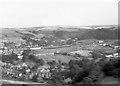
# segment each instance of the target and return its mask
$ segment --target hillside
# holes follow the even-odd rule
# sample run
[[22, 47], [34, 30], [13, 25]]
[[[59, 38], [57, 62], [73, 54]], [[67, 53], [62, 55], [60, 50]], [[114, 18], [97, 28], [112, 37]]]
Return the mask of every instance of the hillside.
[[19, 43], [23, 41], [24, 41], [22, 37], [31, 37], [35, 38], [33, 37], [40, 39], [38, 38], [47, 37], [43, 39], [46, 39], [51, 41], [54, 40], [52, 41], [57, 41], [59, 44], [60, 40], [70, 38], [75, 39], [73, 38], [78, 38], [78, 40], [92, 39], [103, 40], [114, 40], [118, 39], [118, 33], [119, 33], [117, 28], [111, 29], [112, 28], [108, 29], [86, 29], [80, 28], [70, 27], [72, 28], [68, 27], [48, 27], [50, 28], [46, 27], [32, 27], [34, 28], [30, 27], [32, 28], [4, 28], [2, 29], [2, 33], [0, 33], [1, 34], [3, 35], [0, 36], [2, 40], [3, 39], [9, 40], [14, 42]]

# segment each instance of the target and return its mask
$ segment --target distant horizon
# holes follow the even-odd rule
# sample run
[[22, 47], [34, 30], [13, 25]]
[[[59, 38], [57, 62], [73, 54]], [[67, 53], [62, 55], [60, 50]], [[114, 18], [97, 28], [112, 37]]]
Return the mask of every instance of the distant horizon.
[[73, 26], [69, 25], [50, 25], [52, 26], [48, 25], [37, 26], [33, 26], [27, 27], [28, 26], [24, 27], [0, 27], [1, 28], [33, 28], [46, 27], [88, 27], [97, 26], [95, 27], [99, 26], [97, 27], [102, 26], [107, 26], [105, 27], [110, 26], [119, 26], [116, 24], [113, 24], [109, 25], [89, 25], [81, 26], [77, 26], [71, 25]]

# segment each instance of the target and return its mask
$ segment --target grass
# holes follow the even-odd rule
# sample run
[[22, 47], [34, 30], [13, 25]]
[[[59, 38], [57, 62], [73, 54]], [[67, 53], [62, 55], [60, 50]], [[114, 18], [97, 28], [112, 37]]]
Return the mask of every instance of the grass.
[[100, 84], [118, 84], [120, 81], [118, 78], [110, 77], [105, 77], [101, 80]]
[[47, 55], [45, 56], [38, 56], [39, 60], [41, 58], [45, 60], [46, 61], [50, 61], [55, 60], [56, 61], [60, 60], [65, 63], [68, 63], [71, 59], [75, 59], [73, 60], [77, 59], [71, 56], [67, 56], [59, 55], [51, 56], [53, 55]]

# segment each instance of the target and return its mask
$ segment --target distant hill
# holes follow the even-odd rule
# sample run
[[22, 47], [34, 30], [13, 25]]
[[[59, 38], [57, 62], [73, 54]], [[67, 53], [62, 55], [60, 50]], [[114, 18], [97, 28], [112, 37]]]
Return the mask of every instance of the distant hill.
[[99, 29], [95, 30], [90, 30], [86, 33], [83, 35], [81, 36], [85, 39], [90, 39], [91, 38], [101, 40], [107, 40], [118, 39], [118, 30], [117, 29], [113, 30], [105, 29], [100, 30]]
[[75, 32], [74, 30], [74, 32], [62, 31], [58, 31], [54, 32], [54, 34], [55, 36], [60, 38], [64, 38], [68, 37], [75, 38], [75, 37], [81, 39], [79, 40], [90, 39], [105, 40], [109, 40], [118, 39], [118, 32], [119, 34], [118, 29], [113, 30], [105, 29], [99, 29], [101, 30], [97, 29], [81, 29]]
[[120, 31], [117, 31], [119, 30], [115, 27], [114, 29], [112, 25], [112, 30], [111, 28], [109, 29], [110, 28], [105, 29], [107, 28], [103, 29], [105, 28], [99, 29], [85, 29], [77, 27], [78, 28], [74, 27], [56, 27], [52, 26], [54, 27], [35, 27], [31, 28], [33, 27], [29, 28], [4, 28], [2, 29], [2, 33], [0, 33], [1, 34], [3, 34], [0, 37], [2, 39], [8, 39], [10, 40], [19, 42], [22, 41], [22, 36], [24, 36], [35, 37], [40, 38], [44, 36], [49, 36], [47, 37], [54, 36], [52, 37], [56, 39], [51, 39], [54, 40], [70, 38], [78, 38], [79, 40], [90, 39], [106, 40], [111, 40], [118, 39], [118, 34]]

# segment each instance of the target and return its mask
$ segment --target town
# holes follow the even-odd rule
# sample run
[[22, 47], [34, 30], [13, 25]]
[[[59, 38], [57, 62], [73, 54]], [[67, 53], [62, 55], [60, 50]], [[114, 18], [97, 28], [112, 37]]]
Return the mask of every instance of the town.
[[[8, 80], [18, 81], [23, 82], [32, 82], [42, 84], [71, 84], [80, 83], [82, 84], [87, 83], [91, 84], [100, 83], [100, 79], [101, 81], [104, 76], [110, 76], [119, 78], [120, 75], [118, 73], [120, 70], [118, 66], [113, 66], [115, 67], [111, 69], [111, 65], [115, 65], [120, 64], [119, 53], [120, 47], [117, 40], [110, 39], [106, 40], [102, 39], [94, 39], [96, 38], [91, 39], [87, 39], [87, 38], [83, 39], [78, 35], [78, 31], [61, 31], [63, 30], [56, 31], [51, 31], [51, 34], [49, 31], [43, 30], [44, 34], [38, 33], [42, 31], [40, 30], [41, 31], [35, 29], [35, 31], [22, 32], [15, 30], [15, 33], [20, 35], [21, 38], [16, 40], [21, 40], [21, 42], [17, 42], [14, 40], [10, 40], [8, 36], [3, 32], [4, 38], [2, 38], [2, 45], [0, 49], [1, 57], [2, 58], [0, 62], [2, 66], [2, 77], [3, 81]], [[64, 37], [59, 38], [58, 36], [61, 36], [58, 34], [62, 34], [66, 36], [63, 38]], [[101, 33], [101, 29], [95, 29], [95, 31], [100, 31]], [[93, 72], [97, 73], [96, 74], [95, 76]], [[113, 29], [109, 31], [113, 32]], [[71, 35], [65, 35], [67, 34], [73, 34]], [[55, 36], [54, 37], [53, 33], [54, 32]], [[110, 65], [110, 70], [109, 68]]]

